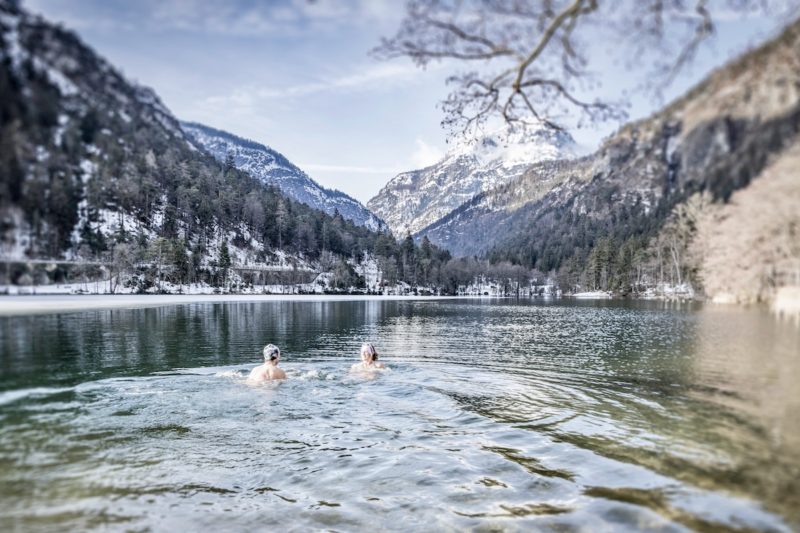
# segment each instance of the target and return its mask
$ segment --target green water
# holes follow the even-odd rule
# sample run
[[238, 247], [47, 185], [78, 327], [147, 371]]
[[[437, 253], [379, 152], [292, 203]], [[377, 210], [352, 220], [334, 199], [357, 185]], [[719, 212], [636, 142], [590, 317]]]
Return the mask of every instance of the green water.
[[[651, 303], [487, 300], [374, 301], [215, 303], [0, 318], [0, 530], [254, 530], [502, 530], [791, 531], [800, 524], [800, 328], [756, 310]], [[268, 341], [281, 346], [287, 382], [250, 387], [242, 380]], [[362, 340], [374, 341], [390, 371], [370, 377], [347, 374]]]

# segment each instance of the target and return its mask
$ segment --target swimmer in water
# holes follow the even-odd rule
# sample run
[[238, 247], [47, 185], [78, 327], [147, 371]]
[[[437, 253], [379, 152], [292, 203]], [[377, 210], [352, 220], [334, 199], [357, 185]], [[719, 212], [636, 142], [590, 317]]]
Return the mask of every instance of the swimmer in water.
[[378, 359], [378, 354], [372, 343], [363, 343], [361, 349], [361, 362], [354, 364], [351, 368], [351, 372], [359, 372], [380, 370], [386, 368], [384, 364], [377, 361]]
[[281, 369], [277, 367], [280, 360], [280, 351], [278, 347], [272, 344], [269, 344], [263, 348], [264, 364], [253, 369], [248, 377], [248, 381], [253, 382], [258, 382], [272, 380], [281, 380], [286, 378], [286, 373]]

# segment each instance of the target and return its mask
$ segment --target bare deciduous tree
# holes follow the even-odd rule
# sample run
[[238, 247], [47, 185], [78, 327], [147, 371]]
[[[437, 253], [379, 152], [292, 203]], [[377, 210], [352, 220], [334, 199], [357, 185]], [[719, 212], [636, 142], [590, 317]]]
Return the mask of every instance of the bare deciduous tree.
[[595, 41], [613, 39], [613, 47], [632, 63], [647, 63], [649, 87], [657, 92], [674, 80], [675, 76], [693, 60], [699, 48], [715, 31], [715, 15], [771, 11], [770, 0], [614, 0], [412, 0], [408, 3], [407, 14], [395, 36], [384, 40], [372, 53], [382, 59], [409, 57], [422, 68], [435, 61], [446, 60], [474, 65], [474, 69], [451, 76], [447, 82], [454, 88], [442, 105], [445, 115], [443, 125], [456, 132], [473, 133], [494, 119], [501, 119], [512, 126], [542, 125], [563, 130], [563, 118], [567, 113], [583, 124], [625, 118], [624, 106], [617, 102], [584, 99], [587, 84], [596, 82], [589, 69], [590, 48], [610, 43]]
[[748, 187], [735, 192], [727, 204], [716, 204], [699, 218], [697, 236], [690, 251], [700, 260], [700, 274], [709, 297], [724, 301], [753, 302], [769, 300], [779, 287], [800, 286], [800, 212], [797, 207], [800, 203], [800, 182], [797, 178], [797, 170], [800, 166], [800, 143], [796, 143], [771, 165]]
[[137, 259], [137, 251], [134, 246], [126, 243], [119, 243], [114, 246], [110, 254], [111, 255], [109, 281], [109, 292], [114, 295], [118, 287], [124, 280], [126, 275], [134, 272]]
[[[654, 243], [658, 247], [662, 249], [657, 252], [660, 261], [665, 254], [669, 259], [670, 269], [674, 274], [671, 282], [679, 287], [688, 281], [691, 285], [694, 271], [698, 268], [701, 261], [696, 255], [689, 253], [689, 249], [696, 235], [698, 222], [711, 204], [712, 198], [708, 191], [694, 194], [684, 202], [676, 205]], [[663, 265], [659, 265], [659, 269], [663, 271]]]

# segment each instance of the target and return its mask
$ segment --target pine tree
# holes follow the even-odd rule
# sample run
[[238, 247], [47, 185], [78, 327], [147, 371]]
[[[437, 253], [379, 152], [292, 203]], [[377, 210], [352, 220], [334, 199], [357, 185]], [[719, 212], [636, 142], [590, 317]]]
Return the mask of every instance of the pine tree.
[[278, 234], [278, 248], [282, 250], [289, 223], [289, 212], [287, 204], [283, 199], [280, 199], [276, 211], [276, 219]]
[[229, 151], [226, 155], [224, 166], [224, 173], [227, 173], [226, 174], [230, 171], [236, 168], [235, 161], [233, 154]]
[[432, 256], [432, 246], [430, 241], [427, 235], [423, 237], [422, 243], [420, 249], [420, 254], [422, 258], [426, 259], [430, 259]]
[[231, 259], [227, 243], [225, 240], [223, 240], [220, 249], [219, 253], [218, 264], [222, 274], [223, 278], [223, 285], [227, 284], [227, 276], [228, 270], [231, 265]]
[[416, 246], [409, 232], [408, 233], [401, 246], [403, 272], [402, 276], [404, 280], [412, 284], [416, 284], [416, 263], [415, 259], [416, 251]]
[[183, 284], [188, 276], [190, 263], [185, 244], [181, 241], [177, 240], [172, 243], [172, 261], [175, 268], [179, 283]]

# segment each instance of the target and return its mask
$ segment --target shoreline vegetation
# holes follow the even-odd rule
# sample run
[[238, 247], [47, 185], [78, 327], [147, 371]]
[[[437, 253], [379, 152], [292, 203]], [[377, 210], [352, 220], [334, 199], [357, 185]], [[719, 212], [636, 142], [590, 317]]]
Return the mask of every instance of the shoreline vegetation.
[[311, 283], [260, 285], [248, 284], [234, 284], [218, 286], [201, 283], [178, 284], [164, 283], [145, 291], [119, 288], [111, 289], [112, 283], [104, 279], [80, 282], [34, 285], [0, 284], [0, 297], [61, 295], [156, 296], [206, 295], [213, 296], [235, 295], [246, 296], [368, 296], [403, 297], [511, 297], [530, 298], [537, 297], [554, 298], [569, 297], [579, 299], [652, 299], [689, 301], [706, 299], [689, 285], [675, 286], [664, 284], [654, 287], [644, 287], [639, 291], [582, 290], [578, 287], [566, 291], [552, 280], [518, 280], [512, 279], [500, 280], [490, 279], [480, 276], [468, 284], [458, 285], [455, 289], [434, 285], [412, 285], [402, 282], [393, 285], [381, 284], [338, 287], [315, 281]]
[[257, 279], [230, 272], [221, 283], [177, 283], [168, 276], [152, 276], [145, 270], [134, 276], [100, 270], [93, 272], [84, 271], [77, 279], [54, 282], [51, 265], [34, 265], [45, 274], [40, 276], [22, 276], [30, 279], [25, 283], [0, 284], [0, 316], [6, 315], [113, 307], [129, 307], [189, 303], [204, 301], [252, 301], [366, 299], [491, 298], [572, 298], [582, 300], [629, 299], [633, 300], [698, 301], [724, 305], [760, 304], [779, 317], [800, 321], [800, 286], [791, 285], [775, 288], [771, 298], [745, 301], [723, 293], [709, 294], [688, 281], [679, 284], [663, 282], [634, 284], [623, 290], [592, 288], [580, 284], [563, 286], [557, 276], [548, 276], [517, 267], [504, 269], [497, 266], [493, 276], [488, 276], [475, 269], [466, 269], [444, 284], [414, 284], [395, 279], [389, 283], [378, 264], [368, 261], [360, 264], [354, 261], [351, 267], [355, 274], [347, 285], [337, 281], [335, 272], [308, 269], [306, 280], [301, 281], [296, 275], [283, 280], [274, 279], [272, 283], [256, 283]]

